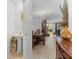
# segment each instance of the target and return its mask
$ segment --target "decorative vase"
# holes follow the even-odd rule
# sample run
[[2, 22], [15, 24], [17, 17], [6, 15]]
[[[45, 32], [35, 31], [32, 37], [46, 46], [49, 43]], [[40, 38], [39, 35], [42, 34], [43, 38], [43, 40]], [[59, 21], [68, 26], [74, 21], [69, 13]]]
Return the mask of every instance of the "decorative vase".
[[66, 25], [61, 33], [61, 37], [66, 40], [70, 40], [72, 37], [72, 35], [70, 31], [69, 31], [67, 26]]

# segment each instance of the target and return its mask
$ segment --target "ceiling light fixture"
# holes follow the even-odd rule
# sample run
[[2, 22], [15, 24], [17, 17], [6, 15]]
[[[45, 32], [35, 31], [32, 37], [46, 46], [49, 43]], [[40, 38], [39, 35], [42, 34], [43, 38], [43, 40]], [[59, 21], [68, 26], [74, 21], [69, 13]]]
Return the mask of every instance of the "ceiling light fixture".
[[34, 14], [38, 15], [46, 15], [47, 13], [47, 11], [43, 10], [41, 11], [39, 11]]

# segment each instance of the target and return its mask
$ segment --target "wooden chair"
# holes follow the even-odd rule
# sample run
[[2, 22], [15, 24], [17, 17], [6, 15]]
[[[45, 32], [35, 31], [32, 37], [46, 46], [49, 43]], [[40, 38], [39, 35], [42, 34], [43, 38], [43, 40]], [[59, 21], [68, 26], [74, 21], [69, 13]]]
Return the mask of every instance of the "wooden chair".
[[38, 41], [36, 36], [34, 34], [32, 30], [32, 48], [34, 48], [37, 44], [38, 46]]
[[43, 42], [43, 45], [45, 45], [45, 36], [43, 34], [37, 38], [40, 38], [38, 40], [38, 45], [39, 43], [39, 42]]

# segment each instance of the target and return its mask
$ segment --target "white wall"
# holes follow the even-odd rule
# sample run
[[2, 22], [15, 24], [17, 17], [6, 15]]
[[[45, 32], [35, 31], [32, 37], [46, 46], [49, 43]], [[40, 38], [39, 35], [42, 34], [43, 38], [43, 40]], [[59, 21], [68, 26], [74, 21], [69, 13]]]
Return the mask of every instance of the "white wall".
[[14, 26], [15, 24], [15, 33], [20, 33], [21, 32], [22, 34], [23, 30], [23, 22], [21, 16], [22, 9], [23, 7], [22, 2], [18, 2], [20, 3], [17, 3], [16, 8], [16, 18]]
[[69, 10], [69, 28], [72, 33], [72, 0], [68, 0], [68, 4]]
[[16, 15], [16, 6], [12, 4], [13, 3], [9, 0], [8, 0], [7, 5], [7, 14], [8, 12], [7, 17], [7, 35], [8, 39], [7, 37], [8, 41], [8, 49], [9, 51], [10, 42], [9, 42], [12, 34], [16, 31], [14, 31], [15, 28], [14, 23], [15, 25]]
[[20, 10], [18, 8], [18, 3], [16, 4], [12, 1], [11, 0], [7, 0], [7, 14], [8, 12], [7, 17], [7, 35], [8, 39], [7, 37], [8, 41], [8, 52], [10, 49], [10, 40], [13, 34], [17, 33], [22, 32], [22, 28], [23, 30], [22, 26], [23, 22], [21, 21], [21, 17]]
[[23, 21], [24, 19], [23, 24], [23, 31], [24, 35], [23, 40], [23, 55], [24, 59], [31, 59], [32, 49], [32, 11], [31, 7], [32, 9], [32, 4], [31, 0], [24, 0], [24, 9], [23, 10], [24, 14], [24, 18]]

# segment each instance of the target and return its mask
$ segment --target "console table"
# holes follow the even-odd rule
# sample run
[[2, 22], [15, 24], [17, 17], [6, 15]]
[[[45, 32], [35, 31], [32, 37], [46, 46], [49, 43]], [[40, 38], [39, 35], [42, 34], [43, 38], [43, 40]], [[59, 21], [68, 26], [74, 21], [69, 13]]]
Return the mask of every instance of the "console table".
[[[68, 40], [66, 40], [60, 37], [56, 37], [56, 48], [57, 50], [56, 50], [57, 58], [56, 59], [72, 59], [72, 42]], [[61, 57], [59, 57], [61, 55]], [[58, 52], [57, 52], [58, 51]], [[59, 54], [59, 55], [58, 55]]]

